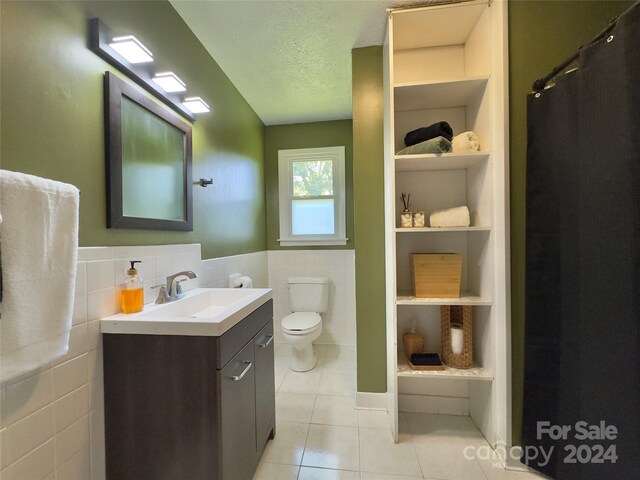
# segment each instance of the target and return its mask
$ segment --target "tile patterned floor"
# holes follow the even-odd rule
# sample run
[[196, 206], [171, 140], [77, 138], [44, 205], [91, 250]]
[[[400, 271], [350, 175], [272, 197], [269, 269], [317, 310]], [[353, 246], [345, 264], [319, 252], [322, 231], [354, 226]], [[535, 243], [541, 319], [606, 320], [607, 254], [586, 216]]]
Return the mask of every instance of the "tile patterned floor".
[[315, 368], [310, 372], [298, 373], [289, 370], [290, 352], [288, 345], [276, 344], [276, 399], [277, 437], [268, 444], [253, 480], [531, 480], [543, 478], [531, 473], [508, 471], [497, 467], [494, 461], [475, 458], [467, 459], [462, 452], [467, 445], [478, 447], [488, 445], [469, 417], [407, 413], [400, 413], [400, 444], [393, 443], [386, 412], [361, 410], [355, 410], [355, 353], [351, 347], [318, 346], [319, 359]]

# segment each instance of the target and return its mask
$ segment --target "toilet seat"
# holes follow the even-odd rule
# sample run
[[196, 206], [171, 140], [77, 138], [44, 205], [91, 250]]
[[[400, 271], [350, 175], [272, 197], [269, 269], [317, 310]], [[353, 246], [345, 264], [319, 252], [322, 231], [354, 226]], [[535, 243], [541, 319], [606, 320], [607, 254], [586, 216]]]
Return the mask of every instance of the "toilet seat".
[[281, 322], [282, 330], [287, 333], [293, 335], [303, 335], [314, 330], [321, 325], [321, 317], [318, 313], [312, 312], [295, 312], [284, 317]]

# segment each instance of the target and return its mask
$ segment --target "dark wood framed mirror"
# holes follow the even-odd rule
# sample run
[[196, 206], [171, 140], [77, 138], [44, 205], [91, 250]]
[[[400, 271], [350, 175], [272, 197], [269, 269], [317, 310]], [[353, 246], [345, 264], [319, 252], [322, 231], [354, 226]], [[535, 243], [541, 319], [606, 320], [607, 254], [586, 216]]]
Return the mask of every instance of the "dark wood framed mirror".
[[193, 219], [191, 169], [192, 157], [192, 127], [171, 111], [157, 103], [135, 87], [109, 72], [105, 72], [104, 80], [105, 94], [105, 115], [107, 194], [107, 228], [193, 231]]

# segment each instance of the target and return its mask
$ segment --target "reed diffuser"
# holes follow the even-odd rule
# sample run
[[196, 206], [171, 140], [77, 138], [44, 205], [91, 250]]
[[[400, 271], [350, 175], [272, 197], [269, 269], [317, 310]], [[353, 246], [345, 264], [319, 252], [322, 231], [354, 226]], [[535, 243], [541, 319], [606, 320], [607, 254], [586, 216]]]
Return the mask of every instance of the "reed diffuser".
[[412, 213], [409, 209], [410, 203], [410, 198], [411, 194], [401, 193], [401, 199], [403, 203], [404, 209], [401, 214], [400, 219], [401, 228], [409, 228], [413, 226], [413, 217]]

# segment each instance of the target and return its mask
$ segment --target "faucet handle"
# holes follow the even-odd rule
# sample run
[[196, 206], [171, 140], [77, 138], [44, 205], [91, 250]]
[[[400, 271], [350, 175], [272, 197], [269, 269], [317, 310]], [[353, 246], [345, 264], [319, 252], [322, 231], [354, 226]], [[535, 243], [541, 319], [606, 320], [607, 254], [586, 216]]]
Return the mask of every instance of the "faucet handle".
[[159, 289], [158, 295], [156, 299], [155, 304], [161, 304], [166, 303], [167, 299], [166, 285], [159, 284], [161, 285], [156, 285], [151, 287], [151, 289]]
[[186, 279], [182, 279], [180, 280], [176, 280], [175, 283], [175, 292], [176, 296], [184, 294], [183, 293], [183, 292], [181, 284], [182, 282], [186, 281]]

